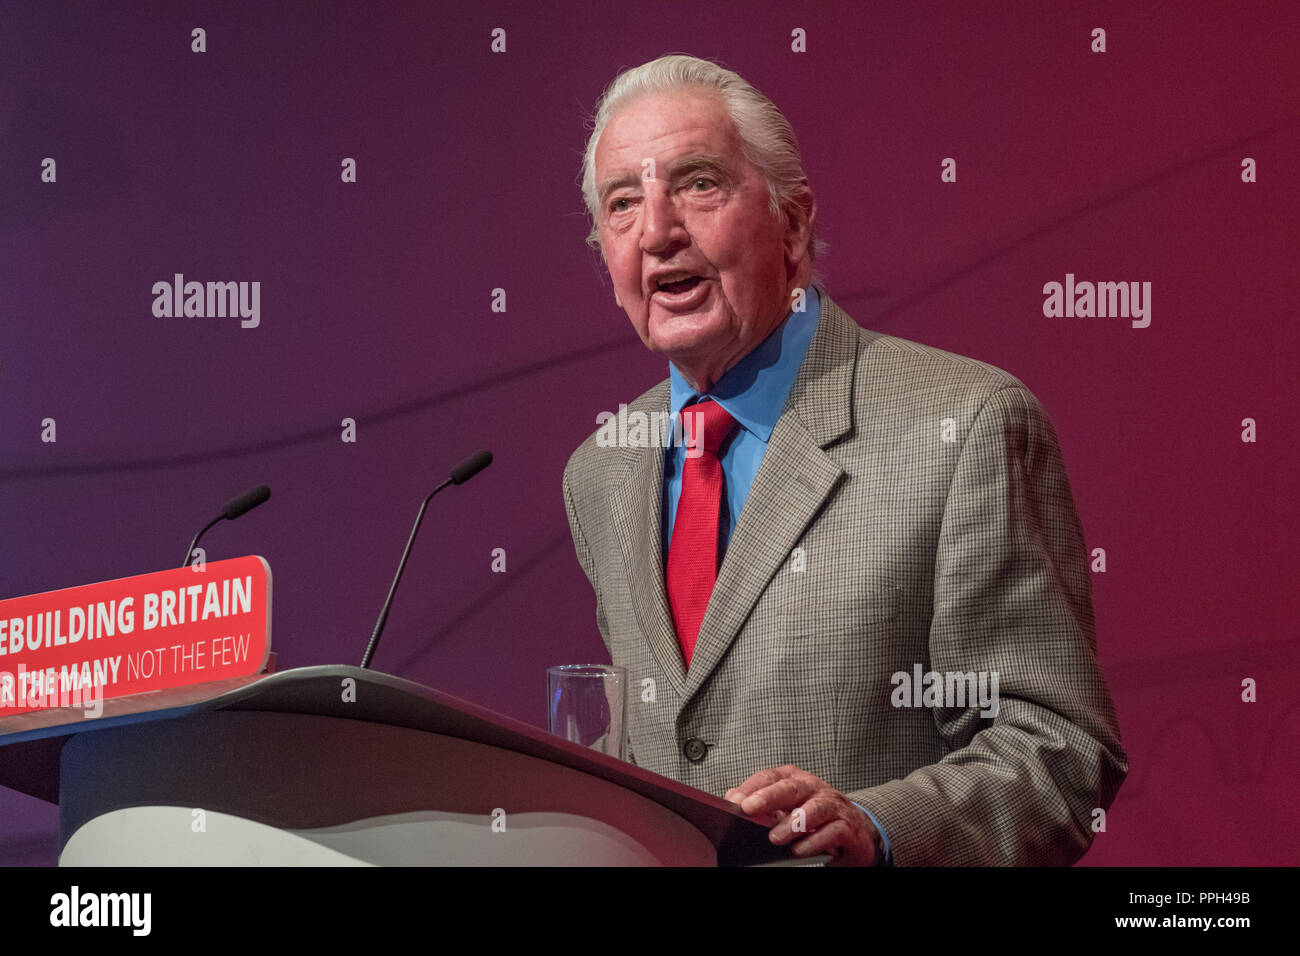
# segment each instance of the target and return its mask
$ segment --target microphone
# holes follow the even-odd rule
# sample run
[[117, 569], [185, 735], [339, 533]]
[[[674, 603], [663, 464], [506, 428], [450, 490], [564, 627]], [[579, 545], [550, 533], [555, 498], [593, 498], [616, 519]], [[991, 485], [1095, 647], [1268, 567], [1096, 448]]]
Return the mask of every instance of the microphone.
[[424, 499], [413, 526], [386, 599], [359, 667], [365, 669], [369, 667], [386, 622], [389, 611], [416, 537], [431, 499], [450, 484], [461, 485], [488, 466], [493, 460], [492, 452], [484, 450], [472, 455], [453, 468], [449, 476]]
[[214, 525], [221, 520], [233, 520], [239, 517], [268, 500], [271, 494], [269, 487], [265, 485], [259, 485], [230, 500], [223, 508], [220, 514], [205, 526], [195, 536], [190, 545], [182, 567], [188, 566], [190, 562], [199, 539]]
[[271, 493], [268, 485], [260, 485], [249, 490], [227, 503], [222, 510], [222, 517], [228, 520], [234, 520], [268, 500]]
[[492, 463], [493, 457], [490, 451], [482, 450], [464, 460], [451, 471], [449, 480], [452, 484], [461, 485]]

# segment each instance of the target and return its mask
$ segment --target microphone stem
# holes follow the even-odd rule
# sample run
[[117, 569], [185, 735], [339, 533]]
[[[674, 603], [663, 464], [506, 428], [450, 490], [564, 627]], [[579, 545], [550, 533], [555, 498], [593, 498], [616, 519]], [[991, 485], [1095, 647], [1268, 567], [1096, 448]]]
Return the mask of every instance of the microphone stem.
[[190, 545], [182, 567], [189, 566], [193, 556], [194, 550], [203, 534], [218, 522], [224, 519], [224, 515], [218, 515], [196, 534]]
[[368, 668], [372, 659], [385, 624], [395, 594], [426, 511], [432, 497], [453, 482], [448, 478], [425, 498], [420, 508], [403, 553], [395, 576], [360, 665], [362, 669]]

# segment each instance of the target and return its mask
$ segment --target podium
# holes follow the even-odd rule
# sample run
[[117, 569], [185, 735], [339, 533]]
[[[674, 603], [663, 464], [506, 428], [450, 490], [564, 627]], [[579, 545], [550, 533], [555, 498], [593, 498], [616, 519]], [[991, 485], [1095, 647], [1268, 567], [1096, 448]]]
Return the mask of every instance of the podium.
[[103, 715], [90, 720], [79, 709], [45, 710], [0, 719], [0, 784], [59, 805], [59, 865], [616, 865], [741, 866], [791, 862], [789, 847], [771, 845], [766, 830], [722, 799], [548, 734], [538, 728], [404, 679], [347, 665], [316, 666], [105, 700]]

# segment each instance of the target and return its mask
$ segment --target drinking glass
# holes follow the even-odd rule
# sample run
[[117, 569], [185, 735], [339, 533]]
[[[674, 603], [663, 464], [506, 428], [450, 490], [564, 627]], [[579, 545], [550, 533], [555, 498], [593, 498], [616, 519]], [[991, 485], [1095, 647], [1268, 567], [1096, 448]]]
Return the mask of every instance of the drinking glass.
[[557, 665], [547, 669], [548, 695], [548, 726], [551, 733], [622, 760], [626, 760], [626, 715], [627, 673], [625, 668], [611, 665]]

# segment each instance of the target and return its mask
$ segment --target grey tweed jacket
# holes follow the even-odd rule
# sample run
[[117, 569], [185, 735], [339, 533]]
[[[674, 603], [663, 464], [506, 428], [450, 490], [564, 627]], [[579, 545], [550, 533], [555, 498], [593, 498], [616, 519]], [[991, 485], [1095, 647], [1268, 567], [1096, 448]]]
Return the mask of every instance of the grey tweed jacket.
[[[1038, 401], [1018, 379], [988, 364], [861, 328], [823, 293], [821, 320], [729, 541], [688, 672], [684, 667], [666, 598], [660, 528], [662, 447], [601, 447], [593, 433], [570, 457], [562, 483], [576, 554], [595, 591], [597, 623], [613, 662], [629, 669], [629, 740], [637, 764], [718, 796], [760, 769], [791, 764], [814, 773], [872, 812], [889, 838], [894, 864], [1072, 864], [1091, 846], [1095, 809], [1109, 807], [1128, 769], [1113, 704], [1098, 664], [1084, 542], [1054, 429]], [[998, 712], [953, 695], [921, 706], [895, 675], [918, 672], [998, 676]], [[670, 389], [666, 380], [631, 402], [629, 411], [666, 413]]]

